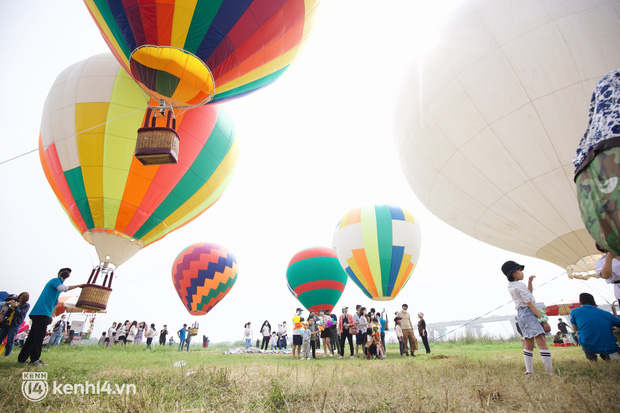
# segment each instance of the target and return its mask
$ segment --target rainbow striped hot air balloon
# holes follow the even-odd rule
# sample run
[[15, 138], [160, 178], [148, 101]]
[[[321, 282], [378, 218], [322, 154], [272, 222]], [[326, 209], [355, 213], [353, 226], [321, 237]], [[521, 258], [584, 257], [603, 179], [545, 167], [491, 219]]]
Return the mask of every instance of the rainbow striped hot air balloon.
[[420, 249], [420, 229], [418, 221], [406, 210], [399, 207], [382, 205], [353, 208], [342, 218], [335, 232], [333, 243], [341, 266], [366, 296], [374, 300], [385, 301], [394, 299], [406, 284], [418, 260]]
[[333, 310], [346, 286], [347, 276], [339, 264], [338, 259], [333, 249], [324, 247], [316, 247], [300, 251], [290, 260], [286, 275], [289, 289], [306, 309], [317, 312], [323, 309]]
[[142, 248], [156, 241], [199, 216], [221, 196], [230, 181], [238, 153], [233, 124], [228, 116], [218, 106], [205, 106], [183, 114], [179, 119], [179, 132], [185, 143], [181, 150], [182, 156], [179, 165], [151, 166], [145, 167], [134, 158], [135, 130], [142, 123], [147, 109], [141, 90], [112, 56], [108, 54], [95, 56], [71, 66], [59, 75], [47, 97], [43, 113], [39, 150], [40, 158], [47, 180], [74, 226], [87, 241], [95, 246], [103, 267], [119, 266]]
[[137, 1], [115, 0], [84, 0], [101, 33], [114, 55], [122, 65], [151, 97], [175, 107], [191, 107], [211, 102], [219, 102], [243, 96], [268, 85], [280, 77], [297, 55], [302, 44], [309, 34], [318, 0], [143, 0]]
[[191, 315], [205, 315], [226, 296], [237, 280], [238, 270], [236, 259], [227, 249], [219, 245], [211, 243], [197, 243], [186, 248], [178, 255], [172, 267], [172, 280], [176, 290], [182, 302]]

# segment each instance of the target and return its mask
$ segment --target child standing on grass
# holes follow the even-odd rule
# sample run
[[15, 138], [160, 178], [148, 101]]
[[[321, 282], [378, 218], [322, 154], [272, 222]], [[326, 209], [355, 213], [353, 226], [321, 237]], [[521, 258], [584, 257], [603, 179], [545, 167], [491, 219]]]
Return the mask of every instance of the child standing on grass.
[[405, 357], [404, 350], [404, 341], [403, 333], [401, 325], [401, 322], [402, 318], [397, 316], [394, 320], [395, 324], [395, 331], [399, 344], [400, 351], [400, 355], [401, 357]]
[[310, 349], [311, 343], [310, 343], [312, 335], [310, 329], [309, 331], [309, 327], [308, 322], [303, 322], [303, 327], [302, 338], [303, 342], [302, 349], [301, 360], [307, 359], [308, 361], [310, 358]]
[[272, 335], [269, 342], [270, 348], [270, 350], [274, 350], [278, 348], [278, 337], [276, 331], [272, 332]]
[[524, 359], [526, 367], [526, 377], [529, 378], [533, 372], [533, 350], [536, 343], [539, 347], [541, 358], [549, 375], [553, 375], [551, 355], [546, 343], [545, 336], [545, 332], [550, 332], [551, 328], [547, 322], [548, 318], [542, 314], [535, 305], [535, 301], [532, 294], [533, 290], [533, 283], [534, 275], [529, 277], [527, 288], [523, 283], [518, 282], [524, 279], [523, 269], [525, 267], [513, 261], [507, 261], [502, 266], [502, 271], [509, 281], [508, 289], [513, 300], [518, 313], [517, 318], [523, 334]]

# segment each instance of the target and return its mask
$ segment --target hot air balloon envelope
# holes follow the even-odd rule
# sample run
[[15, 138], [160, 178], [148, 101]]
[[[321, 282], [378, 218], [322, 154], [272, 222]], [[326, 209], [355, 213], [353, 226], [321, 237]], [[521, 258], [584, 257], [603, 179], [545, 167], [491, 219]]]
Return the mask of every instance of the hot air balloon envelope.
[[598, 255], [591, 237], [581, 221], [573, 180], [572, 158], [587, 122], [588, 100], [596, 82], [613, 68], [620, 67], [620, 48], [616, 46], [620, 33], [620, 17], [612, 1], [585, 2], [569, 10], [564, 0], [521, 2], [494, 0], [470, 0], [462, 3], [438, 34], [436, 44], [415, 63], [401, 93], [397, 111], [396, 133], [401, 164], [409, 184], [420, 201], [439, 218], [464, 233], [497, 247], [546, 260], [574, 272], [591, 271]]
[[141, 90], [112, 56], [107, 54], [95, 56], [71, 66], [59, 75], [49, 93], [44, 107], [39, 148], [40, 158], [47, 180], [74, 226], [87, 241], [96, 247], [101, 263], [110, 263], [117, 267], [141, 249], [196, 218], [219, 198], [230, 181], [238, 153], [233, 123], [226, 113], [218, 106], [201, 107], [183, 114], [178, 118], [178, 131], [183, 141], [178, 165], [144, 166], [134, 158], [135, 131], [142, 123], [147, 109]]
[[208, 243], [198, 243], [188, 247], [179, 254], [172, 267], [172, 280], [175, 288], [183, 304], [191, 315], [205, 315], [228, 294], [236, 281], [238, 269], [235, 257], [225, 248], [216, 244]]
[[421, 244], [419, 223], [410, 212], [400, 207], [381, 205], [353, 208], [342, 218], [335, 232], [333, 244], [341, 266], [366, 296], [374, 300], [385, 301], [394, 299], [409, 280], [419, 257]]
[[306, 309], [317, 312], [326, 309], [333, 310], [346, 286], [347, 276], [340, 266], [335, 252], [330, 248], [316, 247], [303, 250], [296, 254], [289, 263], [286, 275], [289, 289]]
[[84, 0], [102, 35], [117, 59], [148, 95], [157, 101], [162, 100], [175, 107], [191, 107], [211, 102], [220, 102], [245, 95], [268, 85], [281, 76], [295, 58], [301, 45], [309, 34], [318, 0], [220, 0], [142, 0], [138, 2], [119, 0]]

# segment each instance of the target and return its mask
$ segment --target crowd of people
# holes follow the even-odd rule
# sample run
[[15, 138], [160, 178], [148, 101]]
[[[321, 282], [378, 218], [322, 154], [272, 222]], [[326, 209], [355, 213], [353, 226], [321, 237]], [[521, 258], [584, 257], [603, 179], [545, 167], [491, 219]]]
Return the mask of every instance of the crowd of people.
[[[317, 349], [323, 348], [323, 357], [332, 357], [337, 356], [342, 360], [345, 356], [346, 344], [348, 344], [350, 358], [384, 359], [386, 354], [385, 335], [390, 328], [385, 309], [382, 314], [373, 308], [368, 309], [359, 304], [351, 314], [347, 306], [341, 307], [341, 314], [337, 316], [328, 309], [319, 310], [317, 314], [311, 309], [305, 317], [302, 308], [298, 308], [292, 320], [290, 336], [287, 321], [278, 324], [277, 329], [273, 329], [269, 321], [265, 320], [259, 329], [259, 337], [256, 341], [256, 346], [263, 350], [286, 349], [291, 344], [293, 358], [303, 360], [316, 359]], [[415, 322], [411, 320], [407, 304], [403, 304], [401, 310], [395, 313], [394, 328], [402, 357], [415, 357], [415, 352], [418, 348], [418, 342], [414, 332]], [[418, 316], [417, 329], [426, 351], [430, 354], [430, 349], [424, 314], [420, 312]], [[243, 338], [246, 352], [251, 346], [254, 340], [253, 330], [251, 322], [247, 322], [244, 326]]]
[[[317, 349], [323, 348], [323, 356], [344, 358], [347, 346], [351, 358], [381, 359], [385, 357], [385, 332], [391, 328], [386, 312], [380, 313], [357, 304], [355, 311], [350, 314], [347, 306], [341, 307], [341, 314], [337, 316], [328, 309], [310, 312], [304, 317], [302, 308], [297, 308], [290, 327], [285, 320], [274, 329], [267, 320], [261, 325], [257, 348], [286, 349], [291, 343], [293, 359], [308, 360], [317, 357]], [[49, 330], [60, 293], [85, 286], [81, 284], [69, 286], [64, 284], [71, 274], [71, 268], [61, 268], [57, 276], [47, 282], [31, 311], [28, 292], [8, 296], [0, 305], [0, 344], [6, 339], [5, 356], [10, 356], [16, 340], [23, 343], [17, 362], [33, 365], [44, 365], [40, 358], [43, 345], [56, 347], [62, 342], [72, 337], [64, 314]], [[544, 336], [551, 331], [546, 315], [537, 308], [532, 294], [534, 276], [529, 277], [527, 286], [521, 282], [524, 278], [524, 266], [508, 260], [501, 268], [509, 283], [509, 292], [515, 304], [519, 329], [523, 339], [523, 350], [527, 378], [533, 374], [533, 349], [538, 346], [542, 360], [548, 373], [553, 374], [551, 355]], [[572, 310], [570, 317], [571, 326], [588, 360], [596, 361], [599, 355], [603, 360], [620, 359], [620, 348], [613, 333], [613, 328], [620, 328], [620, 318], [598, 308], [592, 294], [582, 293], [579, 297], [581, 307]], [[99, 344], [108, 347], [112, 345], [145, 345], [150, 350], [157, 337], [161, 346], [175, 342], [166, 325], [159, 332], [154, 324], [127, 320], [123, 322], [116, 322], [100, 337]], [[394, 330], [398, 339], [400, 356], [414, 358], [418, 345], [414, 332], [415, 322], [408, 311], [408, 304], [403, 304], [400, 311], [394, 314]], [[608, 252], [601, 250], [605, 254], [595, 264], [596, 273], [614, 285], [614, 292], [620, 304], [620, 259]], [[192, 338], [198, 332], [197, 324], [190, 327], [185, 324], [176, 333], [179, 340], [178, 351], [189, 350]], [[424, 314], [418, 313], [417, 329], [427, 354], [430, 350]], [[254, 338], [251, 323], [245, 323], [243, 336], [246, 350], [251, 346]], [[567, 324], [560, 321], [557, 339], [568, 335]], [[30, 329], [18, 333], [29, 311]], [[203, 347], [207, 347], [209, 339], [203, 335]]]

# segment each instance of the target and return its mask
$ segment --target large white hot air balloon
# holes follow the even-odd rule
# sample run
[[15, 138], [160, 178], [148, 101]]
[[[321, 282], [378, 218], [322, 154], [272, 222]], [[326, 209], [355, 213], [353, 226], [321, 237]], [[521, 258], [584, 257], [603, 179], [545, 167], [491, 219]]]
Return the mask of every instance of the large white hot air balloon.
[[572, 158], [587, 125], [588, 105], [593, 88], [602, 76], [620, 65], [620, 5], [619, 1], [569, 2], [558, 0], [472, 0], [461, 5], [442, 29], [435, 45], [415, 65], [401, 96], [396, 123], [397, 140], [403, 169], [410, 185], [420, 200], [437, 216], [452, 226], [484, 242], [515, 252], [547, 260], [567, 269], [568, 273], [583, 275], [593, 269], [593, 261], [600, 255], [594, 247], [594, 242], [581, 221], [573, 179]]

